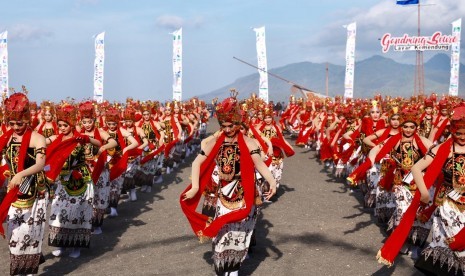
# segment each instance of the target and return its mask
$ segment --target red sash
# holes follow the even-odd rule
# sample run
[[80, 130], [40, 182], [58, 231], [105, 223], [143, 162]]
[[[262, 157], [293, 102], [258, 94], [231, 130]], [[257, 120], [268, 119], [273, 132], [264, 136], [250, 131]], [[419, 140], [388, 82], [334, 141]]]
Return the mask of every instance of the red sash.
[[[19, 195], [19, 186], [16, 186], [7, 193], [0, 206], [0, 233], [5, 239], [5, 235], [2, 223], [6, 218], [9, 209], [12, 203], [16, 201]], [[27, 150], [29, 146], [32, 133], [31, 129], [27, 129], [23, 135], [23, 137], [20, 148], [19, 153], [17, 173], [23, 170], [25, 161], [27, 154]], [[13, 133], [13, 129], [10, 129], [9, 131], [0, 137], [0, 150], [4, 149], [11, 137]], [[3, 166], [1, 174], [2, 175], [8, 167]]]
[[191, 188], [192, 183], [183, 191], [180, 197], [180, 205], [192, 228], [194, 233], [202, 240], [203, 236], [212, 238], [216, 236], [218, 232], [225, 224], [240, 221], [248, 216], [254, 203], [255, 194], [254, 171], [254, 165], [247, 146], [245, 142], [243, 134], [238, 134], [238, 143], [241, 154], [241, 164], [240, 168], [242, 179], [242, 185], [244, 190], [245, 208], [239, 209], [222, 216], [216, 218], [209, 223], [207, 216], [197, 212], [196, 210], [205, 188], [210, 181], [215, 165], [214, 159], [218, 153], [219, 149], [225, 138], [225, 134], [221, 134], [206, 160], [200, 165], [199, 190], [193, 198], [183, 201], [183, 195]]

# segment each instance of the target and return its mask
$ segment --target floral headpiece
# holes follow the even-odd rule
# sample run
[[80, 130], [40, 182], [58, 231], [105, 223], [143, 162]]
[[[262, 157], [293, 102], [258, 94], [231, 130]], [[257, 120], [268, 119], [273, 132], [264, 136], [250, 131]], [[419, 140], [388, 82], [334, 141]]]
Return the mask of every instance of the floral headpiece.
[[31, 116], [30, 113], [29, 101], [26, 94], [22, 93], [14, 93], [4, 101], [5, 111], [5, 116], [7, 121], [30, 121]]
[[106, 109], [105, 116], [106, 121], [109, 122], [119, 122], [120, 120], [120, 112], [118, 108], [111, 106], [110, 107]]
[[94, 104], [90, 101], [86, 101], [79, 104], [79, 110], [80, 118], [83, 119], [85, 118], [90, 119], [88, 118], [93, 119], [96, 117]]
[[52, 116], [56, 114], [55, 107], [54, 109], [54, 104], [50, 101], [43, 101], [41, 104], [41, 109], [44, 113], [43, 114], [46, 112], [44, 111], [49, 111], [52, 115]]
[[124, 111], [123, 114], [123, 119], [126, 120], [136, 121], [136, 110], [131, 106], [127, 106]]
[[389, 105], [387, 114], [389, 118], [390, 118], [396, 115], [399, 115], [399, 107], [397, 102], [396, 101], [392, 101]]
[[37, 111], [38, 107], [37, 103], [35, 102], [31, 102], [30, 101], [29, 106], [30, 111], [34, 110]]
[[426, 108], [428, 107], [432, 107], [432, 108], [434, 107], [434, 103], [432, 99], [425, 99], [424, 103], [424, 107]]
[[238, 93], [235, 89], [231, 89], [231, 97], [227, 98], [217, 105], [216, 108], [217, 117], [220, 125], [225, 122], [229, 122], [237, 125], [241, 123], [242, 119], [242, 114], [239, 103], [238, 102], [236, 98], [238, 94]]
[[449, 105], [448, 101], [445, 99], [443, 99], [439, 101], [439, 110], [445, 109], [449, 109], [450, 106]]
[[273, 111], [274, 111], [272, 106], [270, 105], [268, 105], [263, 108], [263, 113], [264, 117], [271, 116], [272, 118], [274, 114]]
[[455, 110], [452, 111], [451, 120], [451, 130], [454, 132], [459, 129], [465, 129], [465, 103], [463, 102], [453, 109]]
[[62, 121], [74, 126], [76, 125], [78, 110], [74, 105], [66, 102], [65, 102], [60, 105], [56, 107], [56, 111], [57, 121]]
[[377, 100], [372, 100], [371, 102], [370, 109], [381, 109], [381, 106]]
[[405, 107], [400, 113], [400, 124], [402, 125], [408, 122], [410, 122], [415, 124], [418, 126], [420, 122], [420, 115], [416, 109], [409, 107]]
[[181, 108], [179, 101], [175, 100], [172, 102], [173, 109], [176, 108]]

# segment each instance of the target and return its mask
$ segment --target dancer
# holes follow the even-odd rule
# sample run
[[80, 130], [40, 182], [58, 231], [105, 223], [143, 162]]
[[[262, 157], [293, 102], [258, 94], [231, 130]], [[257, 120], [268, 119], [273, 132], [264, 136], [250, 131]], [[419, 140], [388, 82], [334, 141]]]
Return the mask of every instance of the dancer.
[[[430, 151], [425, 158], [416, 163], [412, 170], [413, 177], [421, 196], [420, 209], [428, 210], [432, 217], [432, 240], [422, 252], [414, 266], [427, 275], [465, 275], [465, 183], [463, 179], [465, 174], [464, 168], [465, 158], [465, 105], [460, 106], [455, 108], [450, 122], [452, 137]], [[444, 180], [436, 187], [437, 191], [433, 200], [433, 206], [425, 208], [430, 202], [430, 194], [428, 190], [441, 172]], [[424, 178], [421, 172], [426, 169]], [[416, 205], [411, 208], [419, 207]]]
[[[10, 253], [10, 275], [27, 274], [38, 274], [39, 263], [45, 262], [42, 252], [42, 243], [44, 234], [47, 208], [50, 190], [43, 171], [45, 160], [45, 152], [46, 142], [43, 136], [33, 131], [30, 124], [31, 117], [27, 95], [20, 93], [15, 93], [5, 100], [5, 116], [10, 128], [0, 139], [0, 149], [4, 150], [4, 157], [7, 162], [7, 167], [1, 166], [1, 173], [3, 179], [8, 174], [8, 193], [0, 206], [2, 216], [0, 221], [4, 221], [7, 210], [7, 236]], [[3, 229], [0, 225], [2, 235], [4, 235]]]
[[[255, 175], [255, 167], [270, 184], [270, 190], [266, 195], [267, 200], [276, 193], [276, 182], [267, 167], [262, 161], [258, 145], [239, 131], [242, 116], [235, 95], [222, 102], [217, 110], [217, 115], [222, 131], [218, 138], [211, 139], [193, 162], [192, 169], [192, 183], [181, 195], [180, 201], [182, 209], [189, 221], [195, 234], [202, 240], [206, 238], [213, 238], [213, 245], [214, 249], [213, 260], [217, 275], [237, 275], [242, 262], [246, 257], [257, 216], [257, 209], [255, 203], [259, 198], [256, 190]], [[215, 218], [209, 221], [207, 216], [197, 213], [196, 209], [206, 185], [210, 182], [215, 165], [218, 167], [219, 183], [217, 191], [218, 198]]]

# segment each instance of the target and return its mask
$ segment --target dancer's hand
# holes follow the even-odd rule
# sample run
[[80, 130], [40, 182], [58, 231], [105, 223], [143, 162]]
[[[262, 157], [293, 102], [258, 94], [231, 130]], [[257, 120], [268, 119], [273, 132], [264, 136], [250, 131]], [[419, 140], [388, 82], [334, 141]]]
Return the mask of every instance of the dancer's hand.
[[198, 186], [197, 188], [193, 187], [191, 187], [183, 196], [183, 201], [188, 200], [194, 197], [198, 191]]
[[22, 180], [22, 176], [19, 174], [17, 174], [9, 181], [8, 186], [8, 190], [10, 190], [14, 188], [15, 187], [20, 185]]
[[427, 193], [423, 194], [421, 194], [420, 200], [422, 204], [427, 205], [429, 204], [430, 198], [429, 194]]
[[276, 194], [276, 186], [270, 186], [270, 187], [269, 191], [264, 193], [265, 196], [265, 200], [268, 200], [266, 201], [270, 200], [271, 197], [275, 194]]

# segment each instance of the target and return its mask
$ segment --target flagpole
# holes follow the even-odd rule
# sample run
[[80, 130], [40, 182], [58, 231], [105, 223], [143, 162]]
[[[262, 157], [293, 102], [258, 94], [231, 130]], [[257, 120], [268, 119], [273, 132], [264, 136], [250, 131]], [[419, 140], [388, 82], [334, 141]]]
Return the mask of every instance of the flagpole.
[[[424, 68], [423, 57], [423, 53], [421, 50], [417, 50], [416, 55], [416, 68], [415, 72], [414, 89], [414, 96], [424, 95]], [[419, 38], [421, 35], [421, 5], [419, 0], [418, 5], [418, 9], [417, 30], [417, 34]]]

